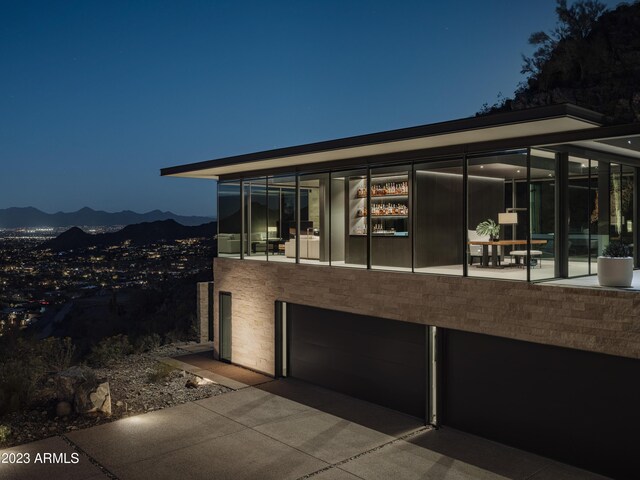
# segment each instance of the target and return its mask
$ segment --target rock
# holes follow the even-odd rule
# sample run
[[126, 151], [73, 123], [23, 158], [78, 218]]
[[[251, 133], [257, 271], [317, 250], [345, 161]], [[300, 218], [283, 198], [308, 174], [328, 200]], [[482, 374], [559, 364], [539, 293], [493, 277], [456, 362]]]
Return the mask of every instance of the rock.
[[65, 401], [74, 402], [78, 389], [87, 390], [92, 390], [96, 387], [98, 382], [95, 374], [92, 369], [85, 366], [75, 366], [59, 373], [56, 379], [56, 396], [59, 401]]
[[59, 417], [65, 417], [71, 414], [72, 412], [72, 404], [67, 401], [60, 401], [56, 406], [56, 415]]
[[90, 414], [100, 414], [111, 415], [111, 401], [110, 390], [108, 382], [100, 382], [97, 378], [93, 370], [85, 366], [74, 366], [62, 372], [57, 376], [56, 385], [56, 393], [58, 400], [72, 404], [76, 412], [83, 415]]
[[121, 407], [125, 404], [120, 400], [119, 399], [116, 403], [117, 408], [118, 407]]
[[107, 381], [99, 384], [93, 392], [90, 392], [88, 397], [89, 401], [89, 408], [84, 413], [101, 413], [105, 415], [111, 415], [112, 411], [111, 406], [111, 398], [109, 384]]

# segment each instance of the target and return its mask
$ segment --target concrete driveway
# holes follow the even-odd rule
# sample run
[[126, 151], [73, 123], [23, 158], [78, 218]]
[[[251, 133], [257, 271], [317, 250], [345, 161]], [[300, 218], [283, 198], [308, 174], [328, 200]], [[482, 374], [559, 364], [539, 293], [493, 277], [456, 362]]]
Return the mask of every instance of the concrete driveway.
[[254, 387], [248, 387], [210, 398], [129, 418], [6, 450], [0, 453], [30, 452], [32, 461], [37, 452], [79, 454], [79, 464], [0, 464], [0, 478], [13, 480], [34, 479], [98, 480], [108, 478], [126, 480], [149, 479], [295, 479], [312, 477], [319, 480], [347, 479], [521, 479], [542, 480], [551, 479], [582, 480], [604, 478], [530, 454], [446, 428], [437, 431], [424, 427], [417, 419], [320, 388], [289, 379], [274, 381]]

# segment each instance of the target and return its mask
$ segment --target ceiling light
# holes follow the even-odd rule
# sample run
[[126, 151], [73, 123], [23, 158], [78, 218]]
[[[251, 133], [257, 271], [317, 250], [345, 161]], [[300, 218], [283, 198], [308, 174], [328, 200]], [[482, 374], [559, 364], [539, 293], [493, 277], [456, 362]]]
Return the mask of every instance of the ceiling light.
[[584, 167], [587, 165], [583, 164], [580, 166]]
[[485, 167], [482, 165], [479, 167], [482, 169]]
[[547, 175], [550, 177], [553, 175], [550, 173]]
[[628, 144], [631, 144], [633, 142], [630, 140], [628, 140]]
[[518, 168], [517, 173], [520, 173], [520, 170]]

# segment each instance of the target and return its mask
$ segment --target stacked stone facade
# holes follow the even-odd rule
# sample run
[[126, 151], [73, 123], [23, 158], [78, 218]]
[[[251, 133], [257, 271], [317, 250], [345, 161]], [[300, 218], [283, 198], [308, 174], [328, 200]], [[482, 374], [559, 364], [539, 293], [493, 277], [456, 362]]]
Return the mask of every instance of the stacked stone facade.
[[[276, 300], [391, 319], [498, 336], [538, 343], [640, 359], [640, 294], [625, 291], [582, 288], [509, 281], [394, 272], [260, 261], [217, 258], [214, 262], [214, 297], [217, 303], [219, 291], [232, 293], [232, 362], [269, 374], [274, 374], [275, 337], [274, 316]], [[218, 332], [218, 310], [214, 308], [214, 329]], [[215, 335], [215, 350], [220, 346]]]

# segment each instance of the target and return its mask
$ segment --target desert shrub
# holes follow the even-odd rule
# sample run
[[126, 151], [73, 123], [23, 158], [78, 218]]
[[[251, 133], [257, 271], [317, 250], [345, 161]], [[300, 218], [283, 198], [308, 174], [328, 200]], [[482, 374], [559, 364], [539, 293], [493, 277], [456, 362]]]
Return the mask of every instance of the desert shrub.
[[38, 349], [45, 368], [49, 371], [63, 371], [71, 366], [75, 351], [75, 347], [70, 337], [60, 338], [50, 337], [41, 341], [37, 346]]
[[155, 349], [159, 347], [162, 343], [162, 339], [159, 334], [155, 333], [150, 334], [142, 336], [137, 339], [135, 343], [135, 352], [147, 352]]
[[10, 436], [11, 430], [8, 426], [4, 425], [0, 425], [0, 445], [8, 440], [9, 436]]
[[94, 366], [101, 367], [107, 366], [112, 363], [133, 352], [133, 349], [129, 341], [128, 336], [124, 335], [117, 335], [115, 336], [105, 338], [93, 347], [90, 354], [87, 359], [90, 364]]
[[154, 383], [158, 383], [163, 381], [167, 379], [171, 373], [175, 368], [165, 363], [161, 362], [157, 362], [149, 373], [147, 377], [149, 382]]
[[36, 388], [37, 383], [46, 370], [41, 359], [28, 348], [18, 348], [11, 357], [4, 357], [0, 363], [0, 415], [10, 412], [19, 410], [28, 405], [33, 398]]

